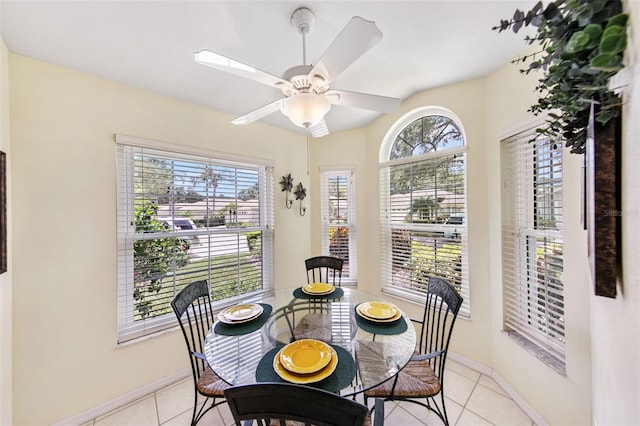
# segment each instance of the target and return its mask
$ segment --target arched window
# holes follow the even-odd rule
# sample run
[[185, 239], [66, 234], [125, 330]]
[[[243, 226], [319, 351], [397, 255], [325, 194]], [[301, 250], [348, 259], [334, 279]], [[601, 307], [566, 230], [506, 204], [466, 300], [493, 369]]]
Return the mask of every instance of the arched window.
[[469, 299], [467, 246], [466, 187], [466, 148], [464, 130], [460, 120], [451, 111], [437, 107], [425, 107], [410, 112], [395, 123], [385, 136], [380, 153], [380, 178], [382, 242], [382, 257], [383, 291], [419, 301], [425, 291], [429, 276], [437, 276], [447, 280], [456, 287], [464, 299], [462, 314], [469, 316]]

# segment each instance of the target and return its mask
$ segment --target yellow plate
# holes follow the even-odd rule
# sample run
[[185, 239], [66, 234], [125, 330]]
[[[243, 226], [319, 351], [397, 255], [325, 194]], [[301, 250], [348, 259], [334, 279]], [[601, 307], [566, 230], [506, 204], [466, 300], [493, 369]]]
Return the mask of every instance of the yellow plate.
[[273, 365], [275, 372], [284, 380], [292, 383], [303, 384], [315, 383], [324, 379], [331, 375], [335, 369], [338, 363], [338, 356], [334, 349], [330, 347], [331, 353], [331, 358], [329, 364], [318, 372], [309, 374], [300, 374], [291, 372], [284, 368], [280, 362], [280, 355], [282, 350], [278, 352], [274, 358]]
[[392, 322], [397, 320], [402, 317], [402, 313], [398, 310], [398, 311], [393, 317], [385, 319], [378, 319], [370, 317], [369, 317], [358, 310], [357, 313], [362, 317], [369, 321], [380, 323]]
[[223, 310], [218, 314], [218, 319], [223, 322], [228, 323], [237, 323], [249, 321], [259, 316], [263, 311], [263, 306], [253, 303], [251, 304], [241, 304], [230, 307]]
[[367, 317], [378, 320], [384, 320], [392, 318], [398, 314], [399, 310], [393, 305], [382, 302], [366, 302], [359, 305], [357, 309], [362, 314]]
[[303, 288], [302, 286], [302, 291], [308, 294], [315, 295], [324, 295], [329, 294], [335, 291], [335, 286], [327, 283], [313, 283], [305, 285]]
[[325, 343], [317, 340], [309, 339], [301, 339], [285, 346], [280, 353], [280, 362], [282, 366], [291, 372], [301, 374], [307, 374], [317, 372], [328, 365], [332, 357], [331, 347]]

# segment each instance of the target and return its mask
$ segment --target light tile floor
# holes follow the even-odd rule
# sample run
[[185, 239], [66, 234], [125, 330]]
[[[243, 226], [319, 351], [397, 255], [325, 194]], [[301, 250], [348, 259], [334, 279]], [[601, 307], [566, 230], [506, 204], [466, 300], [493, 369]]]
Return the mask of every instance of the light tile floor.
[[[493, 379], [449, 359], [445, 376], [445, 398], [451, 426], [518, 425], [535, 426], [532, 421], [502, 389]], [[193, 386], [191, 377], [148, 395], [131, 404], [95, 419], [84, 426], [107, 426], [111, 425], [126, 426], [184, 426], [189, 424], [192, 412], [193, 396]], [[385, 424], [393, 426], [438, 426], [443, 424], [438, 417], [423, 407], [409, 403], [396, 403], [386, 402], [385, 407]], [[225, 403], [209, 412], [198, 424], [204, 426], [228, 426], [234, 424], [231, 414]]]

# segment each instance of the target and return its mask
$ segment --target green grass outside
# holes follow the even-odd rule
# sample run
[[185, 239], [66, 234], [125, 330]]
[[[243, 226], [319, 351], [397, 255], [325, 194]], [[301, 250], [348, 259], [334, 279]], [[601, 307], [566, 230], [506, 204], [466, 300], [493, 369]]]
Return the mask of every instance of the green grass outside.
[[[189, 283], [200, 280], [207, 280], [212, 288], [211, 296], [213, 301], [219, 300], [261, 289], [262, 283], [261, 263], [260, 259], [248, 253], [238, 255], [227, 255], [195, 260], [183, 267], [176, 270], [175, 275], [169, 275], [162, 281], [159, 291], [151, 294], [146, 293], [144, 303], [150, 302], [150, 313], [147, 318], [173, 313], [170, 304], [177, 293]], [[134, 319], [139, 320], [143, 319], [136, 304]]]

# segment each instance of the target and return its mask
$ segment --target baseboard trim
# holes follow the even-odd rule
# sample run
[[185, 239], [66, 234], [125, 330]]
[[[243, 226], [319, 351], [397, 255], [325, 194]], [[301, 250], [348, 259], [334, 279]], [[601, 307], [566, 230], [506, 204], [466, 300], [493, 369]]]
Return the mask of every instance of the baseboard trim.
[[494, 369], [476, 361], [465, 357], [459, 354], [449, 351], [447, 355], [448, 358], [458, 363], [492, 378], [505, 392], [533, 421], [536, 426], [549, 426], [546, 420], [499, 374]]
[[[53, 424], [52, 426], [75, 426], [80, 425], [125, 406], [137, 400], [176, 382], [182, 380], [191, 374], [190, 368], [178, 372], [160, 379], [85, 411]], [[542, 416], [501, 376], [493, 369], [481, 363], [463, 356], [454, 352], [449, 351], [447, 355], [448, 358], [460, 364], [492, 378], [505, 392], [533, 421], [537, 426], [549, 426]]]
[[454, 352], [448, 351], [447, 358], [483, 374], [491, 377], [493, 373], [493, 369], [483, 364], [471, 359], [465, 357]]
[[191, 369], [187, 368], [171, 375], [164, 377], [111, 400], [103, 403], [53, 424], [52, 426], [75, 426], [87, 423], [96, 418], [116, 410], [165, 387], [181, 380], [191, 375]]

